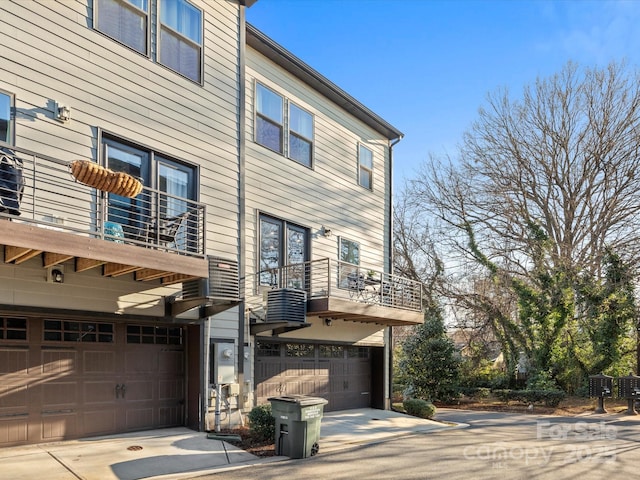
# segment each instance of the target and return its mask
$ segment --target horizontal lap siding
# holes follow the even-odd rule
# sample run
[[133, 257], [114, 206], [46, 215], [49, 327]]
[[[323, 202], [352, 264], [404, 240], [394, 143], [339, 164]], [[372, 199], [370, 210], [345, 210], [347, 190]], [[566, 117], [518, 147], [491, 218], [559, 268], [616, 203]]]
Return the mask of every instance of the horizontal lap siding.
[[[385, 190], [389, 177], [386, 139], [342, 109], [248, 47], [246, 84], [247, 92], [246, 168], [247, 226], [247, 268], [255, 268], [257, 233], [253, 227], [257, 221], [255, 214], [259, 210], [311, 228], [311, 233], [318, 233], [322, 224], [330, 227], [334, 234], [332, 238], [314, 237], [312, 248], [314, 258], [337, 258], [337, 237], [342, 236], [361, 243], [361, 264], [366, 267], [382, 269], [389, 252], [388, 245], [389, 205], [387, 201], [390, 192]], [[256, 79], [313, 114], [315, 119], [314, 158], [314, 170], [309, 169], [254, 142], [254, 91], [254, 83]], [[374, 152], [374, 190], [369, 191], [357, 185], [357, 147], [360, 140]]]
[[[81, 158], [97, 159], [97, 128], [197, 166], [200, 170], [200, 200], [207, 204], [207, 253], [236, 260], [238, 248], [238, 103], [239, 6], [234, 2], [214, 0], [192, 2], [205, 10], [204, 62], [204, 86], [198, 85], [146, 57], [127, 48], [92, 28], [92, 1], [59, 1], [0, 2], [0, 36], [3, 46], [3, 60], [0, 64], [0, 88], [16, 96], [16, 141], [18, 146], [53, 156], [65, 161]], [[82, 291], [86, 298], [81, 303], [86, 306], [101, 305], [113, 292], [90, 288]], [[56, 101], [71, 107], [71, 121], [63, 124], [53, 119], [53, 108]], [[118, 280], [95, 278], [96, 285], [117, 285], [116, 290], [122, 287]], [[132, 279], [130, 275], [122, 279], [123, 285]], [[2, 269], [0, 277], [11, 275]], [[153, 307], [144, 313], [157, 312]]]
[[[199, 167], [200, 183], [199, 200], [207, 205], [207, 253], [235, 260], [238, 252], [238, 123], [239, 97], [238, 93], [239, 7], [233, 2], [216, 0], [192, 2], [205, 11], [204, 62], [204, 86], [198, 85], [146, 57], [127, 48], [92, 28], [93, 1], [46, 1], [12, 2], [0, 1], [0, 37], [3, 47], [3, 60], [0, 64], [0, 89], [16, 95], [16, 145], [68, 161], [78, 158], [97, 160], [96, 136], [99, 129]], [[162, 289], [157, 282], [149, 282], [147, 291], [132, 295], [132, 275], [103, 279], [98, 270], [74, 276], [72, 263], [65, 271], [65, 285], [42, 285], [43, 268], [34, 263], [33, 268], [21, 264], [20, 281], [11, 280], [17, 274], [12, 266], [0, 266], [0, 281], [13, 281], [13, 290], [3, 293], [3, 303], [23, 304], [102, 311], [122, 310], [133, 313], [164, 315], [164, 308], [158, 301], [159, 295], [171, 295], [180, 285]], [[55, 101], [71, 107], [71, 121], [63, 124], [52, 118]], [[75, 304], [70, 306], [60, 293], [63, 289], [74, 288]], [[38, 296], [33, 296], [33, 288], [40, 289]]]

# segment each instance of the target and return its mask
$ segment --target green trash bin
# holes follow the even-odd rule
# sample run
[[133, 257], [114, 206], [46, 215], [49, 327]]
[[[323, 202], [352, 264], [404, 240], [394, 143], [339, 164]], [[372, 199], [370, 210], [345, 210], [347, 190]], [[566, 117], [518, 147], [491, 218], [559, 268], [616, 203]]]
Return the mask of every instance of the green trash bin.
[[328, 401], [324, 398], [301, 395], [289, 395], [285, 396], [267, 398], [271, 403], [273, 415], [275, 419], [275, 454], [292, 458], [305, 458], [317, 454], [319, 450], [320, 429], [324, 406]]

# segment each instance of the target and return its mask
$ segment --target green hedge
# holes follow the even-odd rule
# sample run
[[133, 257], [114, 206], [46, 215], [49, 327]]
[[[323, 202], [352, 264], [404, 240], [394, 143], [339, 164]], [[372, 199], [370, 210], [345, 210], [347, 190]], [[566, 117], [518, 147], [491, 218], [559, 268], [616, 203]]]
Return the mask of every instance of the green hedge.
[[483, 399], [488, 398], [491, 392], [491, 388], [481, 387], [459, 387], [458, 389], [459, 393], [467, 397], [475, 399]]
[[407, 399], [403, 402], [403, 407], [406, 413], [410, 415], [422, 418], [429, 419], [435, 415], [436, 411], [436, 407], [432, 403], [422, 399], [415, 399], [411, 398]]
[[515, 401], [532, 404], [544, 404], [545, 406], [556, 407], [565, 397], [565, 393], [560, 390], [520, 390], [501, 389], [492, 391], [494, 395], [504, 402]]
[[249, 424], [250, 429], [255, 435], [263, 440], [271, 440], [275, 439], [275, 418], [272, 414], [271, 404], [265, 404], [254, 407], [248, 414]]

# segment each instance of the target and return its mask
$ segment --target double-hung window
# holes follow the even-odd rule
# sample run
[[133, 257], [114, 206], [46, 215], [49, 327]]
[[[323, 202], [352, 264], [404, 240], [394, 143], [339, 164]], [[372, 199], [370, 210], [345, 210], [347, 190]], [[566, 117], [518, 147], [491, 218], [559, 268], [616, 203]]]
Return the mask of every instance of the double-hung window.
[[291, 102], [289, 108], [289, 158], [290, 158], [308, 167], [312, 167], [313, 124], [313, 119], [312, 115]]
[[13, 122], [11, 113], [13, 105], [13, 97], [6, 93], [0, 92], [0, 141], [9, 144], [13, 144]]
[[[308, 167], [312, 167], [314, 127], [314, 123], [312, 114], [303, 109], [288, 99], [259, 83], [256, 83], [256, 100], [255, 141], [259, 144]], [[283, 115], [287, 110], [288, 116]]]
[[[196, 82], [202, 82], [203, 48], [203, 11], [193, 5], [187, 0], [95, 0], [95, 11], [94, 28], [141, 54], [149, 56], [159, 63]], [[157, 26], [153, 29], [154, 36], [151, 35], [151, 11], [157, 12]]]
[[[303, 289], [305, 284], [305, 269], [304, 262], [308, 260], [309, 250], [309, 232], [306, 228], [272, 217], [261, 215], [259, 220], [260, 224], [259, 275], [259, 285], [280, 286]], [[281, 268], [287, 266], [286, 270]]]
[[142, 54], [148, 54], [149, 0], [96, 0], [95, 4], [96, 8], [95, 28], [132, 49]]
[[160, 0], [159, 62], [177, 72], [194, 81], [198, 82], [202, 81], [201, 68], [202, 59], [203, 12], [185, 0]]
[[370, 190], [373, 190], [373, 152], [363, 145], [359, 145], [358, 156], [358, 179], [359, 185]]
[[255, 138], [256, 142], [278, 153], [283, 153], [283, 147], [284, 119], [283, 110], [284, 98], [261, 84], [256, 84], [256, 119]]

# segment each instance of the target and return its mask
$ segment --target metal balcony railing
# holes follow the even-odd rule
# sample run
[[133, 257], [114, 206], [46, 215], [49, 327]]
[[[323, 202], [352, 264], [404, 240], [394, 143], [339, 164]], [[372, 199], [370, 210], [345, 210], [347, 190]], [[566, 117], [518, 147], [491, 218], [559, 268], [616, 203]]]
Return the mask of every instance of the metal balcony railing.
[[[189, 256], [204, 256], [205, 234], [205, 204], [154, 189], [145, 186], [136, 198], [129, 198], [101, 191], [78, 182], [70, 173], [69, 162], [16, 147], [10, 147], [15, 157], [13, 167], [19, 167], [19, 172], [8, 172], [9, 166], [3, 164], [1, 173], [5, 177], [15, 174], [18, 179], [12, 192], [10, 180], [0, 184], [0, 217], [9, 218], [15, 222], [31, 223], [40, 227], [108, 240], [118, 243], [134, 244]], [[19, 208], [3, 209], [3, 198], [5, 205], [10, 204]]]
[[422, 311], [423, 289], [421, 283], [407, 278], [361, 267], [351, 264], [326, 258], [312, 261], [259, 271], [256, 277], [256, 295], [260, 294], [261, 290], [267, 288], [291, 288], [306, 291], [308, 301], [315, 298], [332, 297], [342, 298], [355, 302], [420, 312]]

